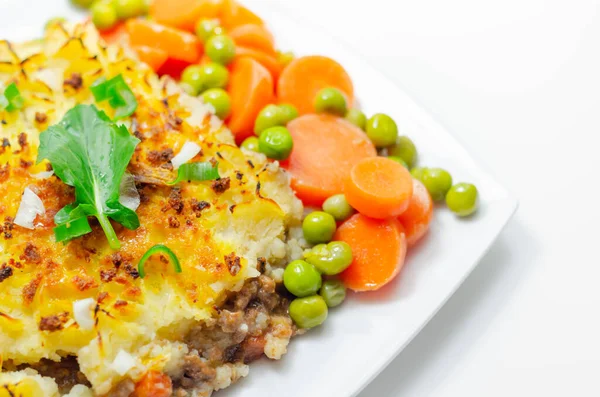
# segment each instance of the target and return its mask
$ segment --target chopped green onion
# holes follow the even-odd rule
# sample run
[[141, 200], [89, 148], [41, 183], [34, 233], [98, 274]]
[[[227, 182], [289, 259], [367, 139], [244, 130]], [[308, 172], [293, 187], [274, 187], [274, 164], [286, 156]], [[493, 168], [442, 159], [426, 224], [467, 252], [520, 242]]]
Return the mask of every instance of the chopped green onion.
[[53, 229], [55, 234], [56, 242], [67, 242], [71, 240], [92, 232], [87, 216], [85, 216], [80, 218], [72, 220], [58, 226]]
[[21, 109], [24, 105], [24, 99], [15, 83], [11, 83], [5, 88], [4, 92], [0, 93], [0, 110], [6, 109], [4, 110], [11, 111]]
[[138, 104], [134, 94], [121, 75], [120, 74], [108, 81], [104, 76], [94, 82], [90, 88], [91, 91], [96, 101], [101, 102], [107, 100], [109, 101], [109, 105], [115, 110], [115, 119], [127, 117], [134, 113], [137, 108]]
[[146, 274], [144, 267], [145, 262], [153, 255], [159, 253], [167, 255], [171, 261], [174, 267], [176, 273], [181, 273], [182, 269], [179, 261], [177, 257], [173, 251], [164, 245], [158, 244], [149, 249], [143, 256], [140, 260], [138, 267], [138, 272], [140, 277], [144, 278]]
[[174, 185], [184, 181], [206, 181], [219, 179], [220, 177], [218, 170], [218, 163], [213, 164], [209, 162], [197, 162], [195, 163], [189, 163], [183, 164], [179, 167], [177, 179], [172, 182], [168, 183], [168, 185]]

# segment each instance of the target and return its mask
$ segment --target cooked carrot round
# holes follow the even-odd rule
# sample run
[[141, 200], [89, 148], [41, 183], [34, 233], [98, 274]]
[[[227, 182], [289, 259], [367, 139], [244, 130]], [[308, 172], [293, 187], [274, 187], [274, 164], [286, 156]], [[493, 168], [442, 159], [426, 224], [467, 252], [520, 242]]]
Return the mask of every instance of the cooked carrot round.
[[294, 148], [288, 160], [281, 165], [290, 172], [292, 179], [292, 186], [298, 196], [305, 204], [319, 206], [330, 196], [342, 193], [344, 181], [348, 176], [353, 166], [364, 158], [377, 156], [376, 151], [372, 143], [360, 129], [346, 120], [327, 114], [320, 115], [310, 114], [298, 118], [288, 123], [287, 127], [292, 135], [294, 142]]
[[407, 242], [409, 246], [416, 244], [427, 232], [433, 218], [434, 203], [427, 189], [420, 181], [413, 179], [413, 194], [410, 200], [408, 208], [400, 215], [398, 219], [404, 227], [406, 234]]
[[249, 24], [263, 25], [264, 23], [261, 18], [235, 0], [222, 0], [222, 13], [220, 17], [222, 25], [229, 31], [238, 26]]
[[411, 175], [402, 165], [395, 161], [382, 157], [375, 157], [361, 160], [352, 169], [344, 182], [344, 193], [350, 205], [359, 212], [372, 218], [381, 219], [398, 216], [407, 209], [413, 193], [413, 184]]
[[134, 397], [167, 397], [172, 395], [172, 383], [170, 377], [167, 375], [157, 371], [148, 371], [138, 382], [135, 386], [133, 394]]
[[184, 31], [159, 24], [155, 22], [141, 19], [129, 19], [126, 23], [126, 27], [130, 37], [131, 46], [147, 46], [166, 51], [170, 59], [174, 59], [191, 63], [198, 61], [201, 55], [201, 46], [196, 36]]
[[160, 49], [148, 46], [135, 46], [131, 48], [133, 48], [142, 62], [144, 62], [150, 66], [154, 71], [157, 71], [164, 65], [168, 58], [167, 52]]
[[277, 93], [280, 103], [289, 103], [295, 106], [301, 114], [313, 113], [315, 98], [320, 90], [330, 87], [339, 89], [346, 97], [348, 107], [352, 107], [354, 100], [354, 93], [353, 84], [350, 77], [344, 68], [333, 59], [323, 56], [306, 56], [294, 60], [284, 69], [279, 78], [277, 85]]
[[227, 34], [235, 41], [236, 46], [251, 48], [268, 53], [274, 56], [276, 55], [275, 48], [275, 43], [273, 35], [269, 32], [267, 28], [263, 26], [254, 24], [247, 24], [236, 27]]
[[231, 113], [228, 121], [228, 125], [230, 129], [235, 136], [238, 144], [253, 134], [254, 122], [259, 112], [267, 105], [274, 102], [274, 93], [273, 80], [268, 70], [255, 60], [246, 57], [242, 57], [234, 62], [231, 67], [229, 83], [227, 90], [231, 99]]
[[278, 61], [275, 55], [254, 48], [250, 48], [241, 46], [236, 46], [236, 58], [247, 57], [251, 58], [258, 62], [262, 65], [267, 68], [276, 82], [282, 70], [282, 65]]
[[384, 220], [377, 220], [357, 213], [339, 227], [334, 237], [336, 241], [343, 241], [351, 246], [353, 257], [353, 262], [339, 277], [347, 287], [355, 291], [366, 291], [377, 290], [391, 281], [399, 272], [404, 264], [407, 248], [406, 239], [403, 226], [397, 219], [391, 218]]
[[154, 0], [151, 2], [150, 15], [154, 20], [162, 24], [190, 31], [194, 31], [195, 24], [201, 18], [211, 19], [219, 17], [223, 10], [223, 0]]

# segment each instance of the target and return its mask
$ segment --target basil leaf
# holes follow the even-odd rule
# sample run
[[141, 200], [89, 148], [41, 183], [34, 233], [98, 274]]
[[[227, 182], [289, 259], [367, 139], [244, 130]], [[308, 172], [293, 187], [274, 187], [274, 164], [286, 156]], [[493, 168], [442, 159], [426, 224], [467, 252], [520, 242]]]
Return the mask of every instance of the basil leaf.
[[180, 166], [178, 170], [178, 177], [172, 182], [166, 184], [170, 185], [174, 185], [184, 181], [206, 181], [219, 179], [220, 177], [218, 170], [218, 162], [214, 166], [209, 162], [198, 162], [196, 163], [187, 163]]
[[59, 227], [84, 217], [93, 216], [97, 218], [107, 237], [111, 248], [117, 249], [121, 246], [109, 219], [110, 218], [131, 229], [139, 228], [139, 220], [134, 212], [119, 203], [120, 183], [136, 147], [140, 141], [131, 135], [124, 126], [119, 126], [110, 120], [106, 114], [92, 105], [78, 105], [66, 113], [61, 121], [40, 134], [40, 145], [38, 153], [38, 163], [45, 159], [49, 160], [57, 176], [65, 183], [75, 188], [76, 201], [62, 209], [55, 217], [55, 221]]
[[176, 273], [181, 273], [182, 269], [179, 261], [177, 257], [173, 251], [164, 245], [159, 244], [150, 248], [143, 256], [138, 264], [138, 272], [140, 277], [143, 278], [146, 276], [144, 264], [153, 255], [158, 253], [162, 253], [167, 255], [171, 261], [174, 267]]
[[137, 108], [138, 104], [134, 94], [121, 75], [120, 74], [109, 80], [103, 77], [94, 82], [90, 88], [94, 97], [97, 102], [108, 100], [110, 105], [115, 111], [115, 119], [127, 117], [133, 114]]

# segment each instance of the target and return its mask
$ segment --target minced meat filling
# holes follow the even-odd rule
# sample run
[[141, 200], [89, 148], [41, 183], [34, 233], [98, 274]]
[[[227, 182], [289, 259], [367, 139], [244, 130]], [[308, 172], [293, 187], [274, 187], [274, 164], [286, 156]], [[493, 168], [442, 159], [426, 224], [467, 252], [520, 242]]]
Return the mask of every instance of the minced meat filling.
[[[189, 334], [186, 341], [190, 351], [184, 358], [181, 378], [172, 379], [174, 395], [180, 397], [191, 396], [195, 391], [219, 389], [212, 384], [218, 384], [218, 368], [232, 364], [247, 364], [259, 358], [265, 353], [269, 338], [281, 336], [286, 343], [296, 330], [287, 312], [290, 301], [286, 295], [285, 291], [279, 292], [273, 279], [263, 275], [248, 280], [239, 292], [231, 293], [223, 305], [218, 308], [218, 316], [194, 328]], [[41, 375], [55, 378], [61, 394], [68, 393], [71, 388], [77, 384], [90, 385], [84, 374], [79, 371], [79, 366], [75, 357], [69, 356], [58, 362], [45, 359], [33, 365], [21, 365], [17, 369], [29, 367], [38, 371]], [[113, 388], [107, 397], [128, 397], [133, 391], [134, 385], [131, 380], [126, 379]], [[5, 369], [16, 369], [10, 367], [9, 363], [5, 363]]]

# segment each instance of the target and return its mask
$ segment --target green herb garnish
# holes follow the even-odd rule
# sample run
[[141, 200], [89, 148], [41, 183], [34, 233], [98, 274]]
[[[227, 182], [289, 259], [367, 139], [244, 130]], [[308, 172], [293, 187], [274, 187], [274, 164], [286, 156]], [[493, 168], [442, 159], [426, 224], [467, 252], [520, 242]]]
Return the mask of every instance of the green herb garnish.
[[127, 129], [112, 122], [106, 114], [92, 105], [77, 105], [66, 113], [61, 121], [40, 134], [40, 145], [37, 159], [38, 163], [45, 159], [49, 160], [57, 176], [65, 183], [75, 188], [76, 201], [66, 206], [56, 214], [55, 219], [57, 226], [54, 230], [57, 241], [68, 241], [91, 231], [86, 217], [93, 216], [97, 218], [107, 237], [111, 248], [119, 250], [120, 244], [109, 218], [132, 230], [139, 227], [139, 220], [136, 213], [119, 202], [120, 183], [136, 147], [140, 141], [129, 133]]
[[0, 92], [0, 110], [4, 110], [11, 111], [21, 109], [24, 105], [24, 99], [15, 83], [11, 83], [5, 88], [3, 92]]
[[195, 163], [189, 163], [183, 164], [178, 168], [178, 177], [167, 185], [174, 185], [184, 181], [206, 181], [219, 179], [220, 177], [218, 170], [218, 163], [213, 164], [209, 162], [199, 162]]
[[146, 274], [144, 266], [146, 261], [153, 255], [158, 253], [165, 254], [168, 256], [174, 267], [176, 273], [181, 273], [182, 269], [179, 261], [177, 257], [173, 251], [164, 245], [158, 244], [149, 249], [142, 257], [138, 265], [138, 272], [140, 277], [144, 278]]
[[138, 104], [135, 96], [120, 74], [109, 80], [104, 77], [97, 80], [90, 88], [91, 91], [96, 101], [100, 102], [108, 100], [109, 104], [115, 111], [115, 119], [127, 117], [133, 114], [137, 108]]

